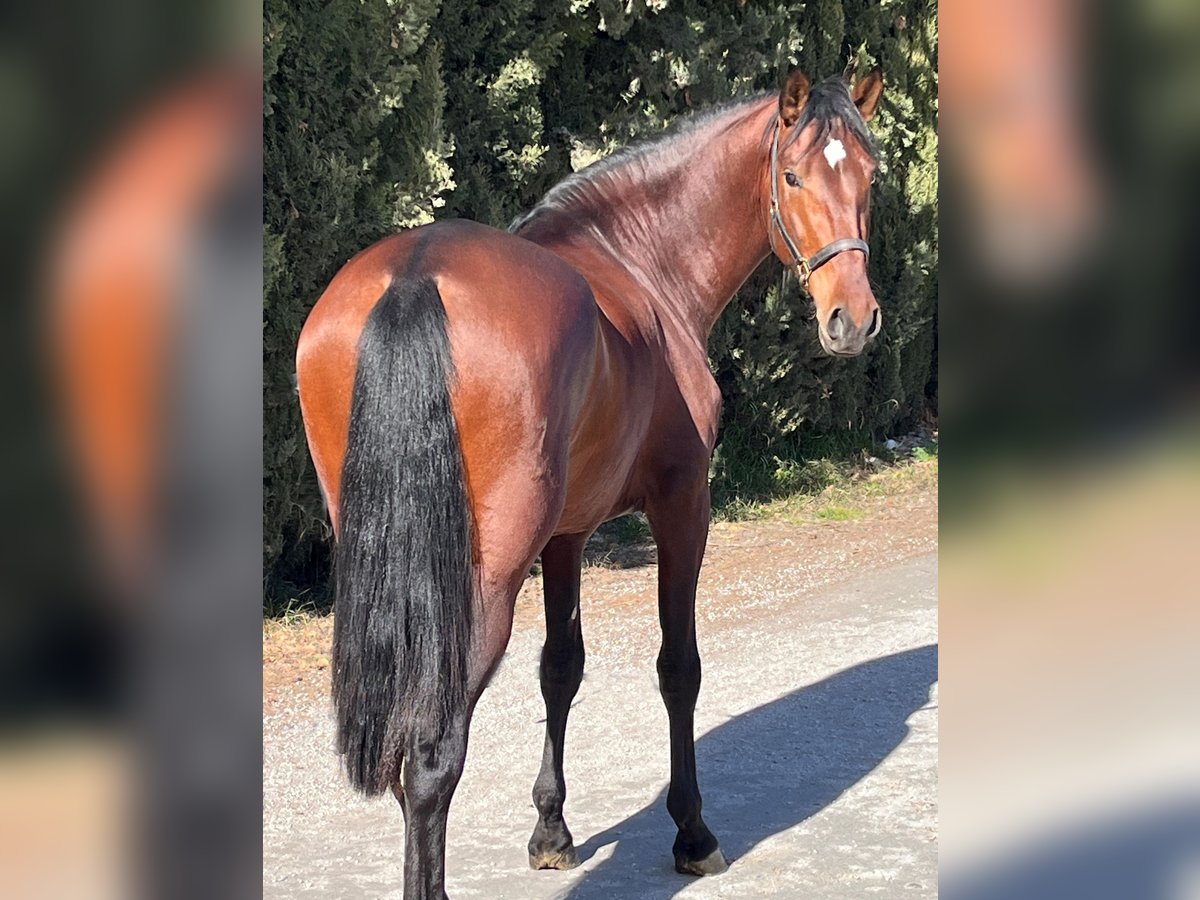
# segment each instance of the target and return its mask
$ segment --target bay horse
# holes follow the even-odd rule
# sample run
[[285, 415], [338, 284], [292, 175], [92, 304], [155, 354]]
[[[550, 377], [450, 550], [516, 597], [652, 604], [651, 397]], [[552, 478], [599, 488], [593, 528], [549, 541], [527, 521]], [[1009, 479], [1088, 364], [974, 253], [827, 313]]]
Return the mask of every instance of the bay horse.
[[694, 618], [695, 593], [709, 526], [709, 468], [722, 402], [706, 358], [708, 333], [740, 285], [771, 252], [798, 272], [814, 299], [821, 345], [832, 355], [857, 355], [880, 330], [882, 318], [867, 277], [869, 194], [878, 158], [867, 127], [882, 94], [882, 75], [877, 69], [854, 82], [840, 76], [812, 86], [800, 71], [789, 74], [781, 92], [717, 109], [664, 138], [620, 153], [567, 178], [506, 232], [465, 221], [443, 221], [388, 237], [358, 254], [338, 272], [304, 324], [297, 351], [298, 388], [308, 443], [336, 534], [334, 647], [331, 664], [338, 747], [351, 785], [368, 796], [392, 790], [406, 818], [404, 897], [442, 898], [448, 806], [463, 769], [472, 710], [508, 644], [516, 596], [536, 557], [542, 558], [546, 630], [539, 675], [547, 713], [543, 760], [532, 793], [539, 817], [527, 850], [533, 868], [568, 869], [580, 862], [563, 815], [565, 723], [585, 665], [578, 595], [584, 543], [601, 523], [632, 511], [645, 511], [658, 551], [658, 606], [663, 638], [656, 666], [669, 719], [671, 781], [666, 805], [679, 830], [672, 849], [678, 872], [705, 875], [727, 868], [717, 840], [702, 818], [693, 741], [693, 718], [701, 677]]

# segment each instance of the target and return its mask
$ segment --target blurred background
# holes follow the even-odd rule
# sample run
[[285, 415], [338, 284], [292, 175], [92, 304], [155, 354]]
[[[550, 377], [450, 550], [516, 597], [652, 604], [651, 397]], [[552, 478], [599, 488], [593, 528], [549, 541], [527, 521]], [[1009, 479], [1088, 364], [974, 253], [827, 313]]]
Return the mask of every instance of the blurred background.
[[260, 9], [238, 4], [121, 2], [8, 4], [0, 36], [0, 174], [6, 290], [0, 387], [0, 528], [0, 897], [246, 896], [259, 893], [261, 756], [259, 682], [261, 479], [261, 108]]
[[1200, 6], [1185, 1], [1083, 3], [1074, 0], [943, 0], [941, 92], [943, 252], [940, 304], [941, 423], [946, 445], [940, 492], [941, 737], [940, 746], [942, 892], [949, 898], [1200, 897], [1200, 596], [1194, 563], [1200, 544], [1198, 307], [1193, 276], [1200, 193]]
[[[644, 3], [506, 4], [493, 14], [521, 24], [505, 44], [493, 19], [471, 4], [279, 4], [252, 6], [130, 1], [6, 8], [0, 40], [0, 135], [5, 271], [13, 273], [3, 328], [0, 629], [3, 725], [0, 740], [0, 896], [239, 896], [259, 889], [261, 612], [320, 588], [327, 540], [286, 374], [304, 308], [348, 255], [391, 228], [454, 213], [502, 225], [567, 170], [730, 92], [771, 88], [780, 66], [795, 62], [815, 76], [840, 71], [848, 48], [882, 64], [890, 82], [880, 125], [888, 167], [879, 191], [871, 277], [889, 287], [897, 329], [868, 356], [833, 374], [803, 346], [805, 306], [777, 270], [758, 274], [714, 338], [714, 362], [730, 403], [714, 491], [768, 491], [809, 453], [866, 446], [902, 429], [947, 429], [950, 454], [942, 476], [942, 890], [950, 897], [1200, 897], [1200, 589], [1194, 569], [1200, 538], [1198, 309], [1191, 279], [1200, 195], [1200, 5], [1184, 0], [947, 0], [937, 3]], [[361, 46], [335, 72], [350, 104], [313, 101], [306, 60], [330, 67], [327, 33], [348, 23]], [[773, 346], [799, 362], [780, 369]]]

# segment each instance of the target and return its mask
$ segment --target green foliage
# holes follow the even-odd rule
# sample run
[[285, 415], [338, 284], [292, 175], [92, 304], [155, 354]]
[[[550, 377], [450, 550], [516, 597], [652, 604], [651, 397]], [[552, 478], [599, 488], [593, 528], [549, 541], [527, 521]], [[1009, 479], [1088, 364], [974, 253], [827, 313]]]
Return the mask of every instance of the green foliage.
[[915, 447], [912, 453], [912, 458], [918, 462], [927, 462], [938, 458], [937, 449], [936, 444], [931, 448], [921, 446]]
[[503, 227], [568, 172], [633, 140], [652, 136], [689, 111], [757, 91], [775, 91], [786, 68], [797, 65], [814, 78], [840, 73], [853, 52], [861, 68], [880, 63], [888, 89], [874, 124], [885, 160], [873, 199], [871, 275], [885, 315], [885, 330], [870, 352], [851, 362], [820, 357], [809, 301], [773, 261], [752, 276], [718, 323], [709, 345], [713, 369], [725, 398], [723, 436], [712, 467], [715, 503], [818, 488], [832, 474], [804, 460], [835, 450], [844, 458], [883, 435], [907, 429], [922, 415], [933, 381], [937, 279], [936, 3], [925, 0], [809, 0], [803, 3], [693, 0], [508, 0], [485, 4], [463, 0], [266, 0], [264, 14], [265, 292], [264, 307], [265, 504], [264, 559], [270, 601], [281, 604], [305, 590], [319, 591], [327, 572], [328, 527], [306, 449], [293, 384], [295, 343], [305, 316], [334, 273], [357, 251], [395, 229], [454, 215]]
[[329, 280], [354, 253], [400, 226], [431, 220], [440, 194], [450, 187], [441, 118], [444, 89], [441, 83], [439, 43], [429, 38], [429, 23], [438, 7], [437, 0], [399, 4], [353, 0], [266, 0], [264, 16], [264, 558], [269, 597], [278, 602], [287, 602], [293, 589], [324, 581], [329, 530], [307, 450], [294, 387], [294, 351], [305, 316]]

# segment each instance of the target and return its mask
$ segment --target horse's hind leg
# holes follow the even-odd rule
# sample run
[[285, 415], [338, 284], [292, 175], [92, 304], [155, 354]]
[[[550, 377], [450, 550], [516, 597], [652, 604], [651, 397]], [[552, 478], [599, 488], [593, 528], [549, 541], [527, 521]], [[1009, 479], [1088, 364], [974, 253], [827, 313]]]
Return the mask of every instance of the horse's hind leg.
[[584, 664], [584, 649], [579, 610], [580, 568], [586, 535], [565, 535], [551, 539], [542, 552], [544, 596], [547, 635], [541, 657], [540, 674], [541, 688], [546, 706], [546, 732], [543, 759], [533, 790], [533, 800], [540, 816], [528, 846], [530, 866], [535, 869], [571, 869], [579, 864], [572, 836], [563, 819], [563, 807], [566, 791], [563, 770], [565, 731], [571, 703], [581, 683]]
[[445, 848], [447, 818], [451, 799], [462, 773], [465, 761], [469, 715], [462, 715], [438, 736], [411, 741], [405, 753], [402, 776], [402, 791], [394, 789], [405, 815], [405, 900], [445, 900]]
[[480, 503], [483, 508], [496, 511], [477, 516], [477, 532], [481, 558], [480, 601], [472, 639], [468, 701], [465, 711], [437, 737], [413, 742], [406, 748], [402, 771], [402, 789], [392, 788], [401, 804], [406, 819], [405, 900], [444, 900], [446, 822], [451, 800], [463, 772], [469, 728], [474, 708], [506, 649], [511, 633], [516, 597], [540, 546], [547, 542], [562, 500], [557, 487], [532, 480], [527, 471], [513, 465], [506, 472], [507, 483], [490, 487], [485, 498], [504, 497], [504, 503]]
[[470, 725], [475, 705], [506, 648], [511, 629], [515, 599], [525, 569], [517, 569], [499, 584], [484, 588], [473, 646], [467, 706], [437, 735], [425, 735], [409, 742], [405, 750], [400, 783], [391, 788], [401, 807], [406, 823], [405, 835], [404, 900], [444, 900], [446, 837], [447, 819], [451, 801], [464, 769]]

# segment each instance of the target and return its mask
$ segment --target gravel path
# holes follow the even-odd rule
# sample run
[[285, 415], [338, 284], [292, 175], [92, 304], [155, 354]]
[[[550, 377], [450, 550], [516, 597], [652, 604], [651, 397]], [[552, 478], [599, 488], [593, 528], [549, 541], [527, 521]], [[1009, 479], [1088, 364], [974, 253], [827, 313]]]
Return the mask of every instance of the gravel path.
[[[666, 716], [656, 688], [654, 662], [658, 639], [651, 566], [585, 570], [583, 610], [588, 669], [567, 731], [567, 816], [584, 864], [573, 872], [529, 871], [524, 848], [536, 818], [529, 795], [541, 753], [543, 710], [535, 672], [542, 638], [536, 578], [523, 591], [509, 653], [476, 712], [466, 770], [450, 814], [447, 891], [455, 898], [584, 898], [937, 896], [937, 708], [936, 513], [924, 508], [920, 528], [888, 529], [888, 513], [842, 527], [814, 529], [770, 524], [717, 528], [701, 586], [699, 632], [705, 675], [697, 712], [697, 759], [706, 818], [732, 865], [726, 874], [702, 880], [676, 875], [670, 863], [674, 828], [664, 807], [668, 756]], [[367, 802], [350, 793], [339, 774], [323, 692], [302, 689], [269, 698], [264, 723], [264, 896], [271, 898], [401, 897], [403, 822], [394, 800]], [[850, 569], [852, 561], [866, 559], [869, 569]]]

